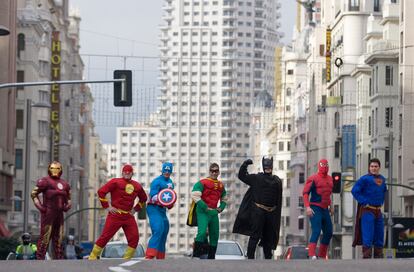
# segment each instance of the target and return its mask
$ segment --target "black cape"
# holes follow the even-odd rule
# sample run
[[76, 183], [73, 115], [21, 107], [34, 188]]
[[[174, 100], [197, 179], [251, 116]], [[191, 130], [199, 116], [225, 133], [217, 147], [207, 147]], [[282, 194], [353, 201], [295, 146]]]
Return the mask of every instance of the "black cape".
[[[247, 191], [241, 203], [233, 228], [233, 233], [236, 233], [248, 236], [252, 236], [252, 228], [251, 223], [254, 219], [251, 215], [251, 210], [252, 212], [251, 206], [254, 205], [253, 195], [251, 186]], [[277, 206], [275, 211], [275, 215], [278, 219], [276, 224], [274, 226], [274, 234], [271, 239], [272, 241], [272, 249], [275, 250], [277, 246], [279, 241], [280, 224], [282, 201], [282, 184], [279, 179], [279, 185], [280, 187]], [[261, 242], [260, 240], [259, 246], [261, 246]]]

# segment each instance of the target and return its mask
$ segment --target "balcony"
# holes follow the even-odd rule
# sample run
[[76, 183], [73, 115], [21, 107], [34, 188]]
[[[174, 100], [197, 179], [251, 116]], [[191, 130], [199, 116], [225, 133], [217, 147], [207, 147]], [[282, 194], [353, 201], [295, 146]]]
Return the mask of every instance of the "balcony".
[[375, 19], [374, 16], [370, 16], [367, 23], [367, 33], [364, 39], [367, 40], [367, 39], [375, 36], [376, 37], [381, 37], [382, 35], [382, 28], [380, 25], [380, 21], [379, 19]]
[[379, 40], [373, 43], [372, 44], [371, 51], [369, 52], [368, 50], [368, 53], [383, 53], [381, 52], [388, 54], [398, 53], [399, 47], [399, 42], [397, 41], [383, 40]]
[[170, 4], [165, 4], [167, 5], [163, 5], [162, 8], [163, 10], [168, 11], [172, 11], [174, 9], [172, 5]]
[[384, 3], [383, 8], [383, 18], [380, 23], [382, 25], [390, 21], [393, 21], [398, 22], [399, 20], [399, 4], [395, 3], [391, 3], [387, 2], [389, 3]]

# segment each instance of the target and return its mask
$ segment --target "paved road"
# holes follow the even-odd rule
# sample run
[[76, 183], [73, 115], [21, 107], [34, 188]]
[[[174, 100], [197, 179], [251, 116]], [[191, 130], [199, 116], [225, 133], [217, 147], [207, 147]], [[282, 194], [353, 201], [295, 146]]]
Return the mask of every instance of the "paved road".
[[386, 272], [393, 272], [414, 271], [414, 260], [406, 259], [389, 260], [385, 259], [381, 260], [331, 260], [327, 261], [317, 260], [273, 261], [275, 260], [239, 261], [221, 261], [178, 259], [155, 261], [148, 260], [136, 261], [110, 260], [92, 261], [85, 260], [73, 261], [68, 260], [56, 261], [0, 261], [0, 271], [27, 272], [46, 272], [50, 271], [57, 272], [78, 272], [83, 271], [87, 272], [104, 271], [122, 272], [143, 271], [154, 272], [158, 271], [195, 272], [203, 272], [212, 271], [216, 272], [225, 271], [233, 272], [254, 271], [286, 271], [327, 272], [336, 271], [340, 272], [344, 271], [355, 272], [363, 271]]

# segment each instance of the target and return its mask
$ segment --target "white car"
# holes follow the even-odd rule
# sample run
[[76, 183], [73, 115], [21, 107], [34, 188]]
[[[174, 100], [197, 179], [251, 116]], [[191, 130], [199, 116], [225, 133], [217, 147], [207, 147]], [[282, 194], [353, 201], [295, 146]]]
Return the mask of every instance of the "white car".
[[218, 242], [216, 254], [216, 259], [219, 260], [245, 260], [246, 258], [245, 254], [239, 243], [235, 241], [225, 240], [219, 240]]
[[[128, 245], [127, 243], [120, 241], [115, 241], [111, 242], [108, 242], [101, 254], [100, 259], [122, 259], [126, 249], [127, 249]], [[142, 245], [140, 244], [139, 243], [136, 249], [135, 254], [132, 258], [133, 259], [144, 259], [145, 255], [145, 251]]]

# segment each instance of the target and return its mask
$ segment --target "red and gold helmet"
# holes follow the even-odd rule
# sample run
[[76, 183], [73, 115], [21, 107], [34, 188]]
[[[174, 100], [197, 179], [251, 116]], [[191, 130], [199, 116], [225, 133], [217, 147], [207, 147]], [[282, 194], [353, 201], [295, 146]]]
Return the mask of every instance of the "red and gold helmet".
[[60, 178], [62, 174], [62, 165], [58, 161], [54, 161], [49, 164], [48, 171], [49, 176], [53, 178]]

